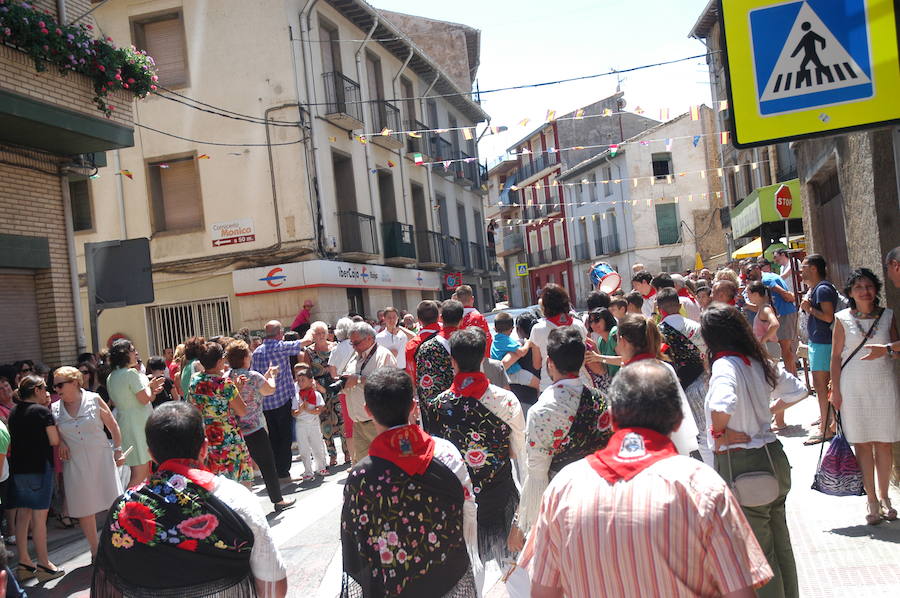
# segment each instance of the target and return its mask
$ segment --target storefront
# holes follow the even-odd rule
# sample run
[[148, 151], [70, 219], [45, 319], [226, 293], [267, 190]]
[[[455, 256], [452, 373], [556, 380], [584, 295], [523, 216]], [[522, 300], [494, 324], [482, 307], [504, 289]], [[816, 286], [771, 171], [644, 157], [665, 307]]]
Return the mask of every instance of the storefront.
[[372, 318], [379, 309], [390, 305], [413, 313], [420, 300], [436, 298], [442, 287], [441, 276], [436, 272], [336, 261], [314, 260], [233, 271], [232, 276], [234, 291], [243, 320], [242, 325], [255, 329], [263, 327], [266, 321], [278, 319], [288, 326], [307, 299], [316, 303], [312, 312], [313, 318], [333, 323], [339, 318], [353, 312]]
[[[800, 197], [800, 185], [798, 179], [792, 179], [785, 182], [758, 188], [731, 210], [731, 222], [734, 238], [737, 245], [745, 245], [752, 242], [754, 237], [759, 237], [760, 243], [758, 254], [762, 252], [773, 243], [780, 242], [787, 245], [788, 241], [785, 237], [792, 237], [803, 234], [803, 206]], [[738, 240], [747, 237], [742, 242]]]

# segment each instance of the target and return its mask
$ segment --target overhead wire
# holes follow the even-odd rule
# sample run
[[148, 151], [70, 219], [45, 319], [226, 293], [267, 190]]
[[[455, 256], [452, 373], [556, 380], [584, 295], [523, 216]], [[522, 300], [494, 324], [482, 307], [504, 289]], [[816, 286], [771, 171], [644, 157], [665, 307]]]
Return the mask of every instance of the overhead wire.
[[269, 120], [233, 112], [223, 109], [213, 109], [196, 106], [180, 99], [156, 92], [152, 92], [154, 95], [199, 111], [235, 120], [247, 122], [254, 124], [269, 125], [279, 127], [296, 127], [303, 124], [299, 121], [283, 121]]
[[288, 142], [268, 143], [227, 143], [221, 142], [203, 141], [181, 136], [154, 128], [135, 121], [135, 126], [160, 134], [181, 140], [204, 145], [231, 147], [253, 147], [282, 146], [298, 144], [303, 142], [303, 139]]

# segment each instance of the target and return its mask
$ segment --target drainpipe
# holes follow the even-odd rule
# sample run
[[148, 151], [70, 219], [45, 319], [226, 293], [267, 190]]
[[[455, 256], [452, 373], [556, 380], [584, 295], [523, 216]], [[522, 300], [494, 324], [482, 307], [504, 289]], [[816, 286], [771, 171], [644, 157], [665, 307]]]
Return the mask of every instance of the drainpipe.
[[64, 221], [67, 249], [69, 260], [69, 274], [73, 301], [74, 321], [76, 337], [77, 353], [82, 353], [86, 351], [86, 340], [81, 306], [80, 289], [75, 243], [69, 183], [67, 176], [63, 174], [60, 178], [62, 197], [64, 209]]
[[[372, 25], [363, 42], [360, 44], [355, 53], [355, 60], [357, 79], [360, 83], [361, 91], [361, 99], [364, 105], [370, 106], [368, 119], [364, 117], [364, 122], [371, 121], [371, 102], [369, 102], [368, 92], [369, 86], [362, 84], [361, 64], [361, 53], [365, 46], [371, 39], [379, 23], [378, 18], [375, 17]], [[371, 215], [375, 218], [375, 199], [376, 195], [374, 187], [373, 179], [371, 175], [371, 161], [368, 141], [364, 146], [364, 152], [366, 167], [365, 173], [370, 200], [370, 207]], [[380, 212], [377, 220], [383, 223]]]
[[59, 23], [66, 24], [67, 20], [66, 1], [64, 0], [56, 0], [57, 10], [57, 22]]
[[[437, 229], [438, 227], [434, 225], [434, 211], [433, 207], [436, 201], [432, 176], [432, 167], [430, 164], [427, 169], [426, 181], [427, 183], [430, 212], [432, 213], [432, 228]], [[422, 97], [419, 101], [420, 107], [420, 112], [424, 118], [426, 111], [426, 98], [430, 92], [434, 87], [440, 78], [439, 72], [435, 78], [422, 95]], [[438, 128], [436, 124], [428, 123], [426, 126]], [[450, 232], [441, 230], [441, 234], [445, 235]]]
[[[313, 172], [310, 174], [308, 166], [306, 176], [309, 188], [309, 199], [317, 250], [320, 256], [325, 256], [325, 249], [322, 239], [327, 239], [327, 230], [321, 214], [321, 199], [318, 178], [322, 171], [321, 164], [320, 150], [316, 141], [315, 121], [312, 111], [313, 106], [316, 102], [315, 85], [310, 83], [310, 74], [312, 70], [312, 52], [307, 50], [305, 34], [311, 30], [311, 12], [319, 0], [308, 0], [299, 14], [300, 51], [303, 67], [303, 82], [304, 90], [301, 90], [297, 64], [297, 46], [292, 43], [292, 63], [295, 85], [297, 92], [301, 122], [303, 118], [302, 106], [304, 96], [309, 107], [309, 135], [308, 144], [304, 144], [307, 149], [307, 157], [311, 147], [313, 159]], [[304, 29], [304, 16], [307, 21]]]
[[[120, 240], [128, 240], [127, 226], [124, 196], [123, 175], [116, 176], [116, 193], [119, 210], [120, 226]], [[121, 172], [121, 161], [120, 150], [116, 149], [114, 155], [115, 172]]]
[[[399, 167], [401, 182], [401, 190], [403, 205], [404, 218], [407, 224], [409, 223], [407, 185], [406, 182], [405, 171], [406, 139], [401, 136], [402, 143], [398, 152], [399, 156]], [[408, 56], [399, 70], [392, 79], [391, 84], [392, 97], [397, 99], [396, 83], [400, 76], [406, 69], [415, 52], [411, 49]], [[415, 239], [412, 239], [413, 247], [416, 243]], [[401, 129], [405, 128], [401, 122]]]
[[[622, 222], [624, 234], [624, 243], [626, 259], [628, 267], [627, 274], [631, 271], [632, 263], [632, 255], [628, 239], [628, 226], [629, 220], [626, 213], [627, 207], [627, 203], [624, 198], [624, 194], [622, 191], [622, 185], [619, 185], [620, 198], [622, 201], [622, 207], [623, 211], [622, 216]], [[622, 180], [622, 170], [620, 164], [613, 164], [616, 168], [618, 179]], [[616, 225], [618, 228], [618, 217], [617, 219]], [[609, 163], [608, 158], [606, 163]]]

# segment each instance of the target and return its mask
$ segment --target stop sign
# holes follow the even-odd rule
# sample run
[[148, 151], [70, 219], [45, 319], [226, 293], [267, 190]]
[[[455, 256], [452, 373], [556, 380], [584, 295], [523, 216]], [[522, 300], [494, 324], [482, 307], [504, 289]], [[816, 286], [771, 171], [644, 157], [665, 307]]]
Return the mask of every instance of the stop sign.
[[787, 219], [790, 215], [792, 211], [793, 200], [790, 188], [786, 185], [781, 185], [775, 193], [775, 206], [781, 217]]

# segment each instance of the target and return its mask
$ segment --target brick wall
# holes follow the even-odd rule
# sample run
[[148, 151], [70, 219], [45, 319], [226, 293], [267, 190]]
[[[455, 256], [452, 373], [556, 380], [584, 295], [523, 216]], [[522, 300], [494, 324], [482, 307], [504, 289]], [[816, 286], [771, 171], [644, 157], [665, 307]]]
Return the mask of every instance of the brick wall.
[[[44, 237], [48, 238], [51, 268], [35, 272], [35, 280], [40, 334], [43, 361], [52, 367], [64, 364], [73, 364], [76, 357], [76, 339], [73, 304], [69, 275], [69, 266], [64, 225], [64, 211], [59, 177], [25, 168], [0, 164], [0, 211], [4, 216], [0, 221], [0, 233]], [[7, 342], [15, 343], [15, 339], [7, 339]]]

